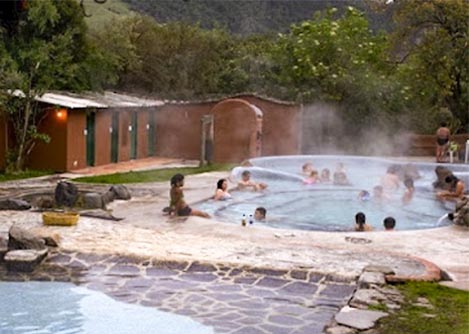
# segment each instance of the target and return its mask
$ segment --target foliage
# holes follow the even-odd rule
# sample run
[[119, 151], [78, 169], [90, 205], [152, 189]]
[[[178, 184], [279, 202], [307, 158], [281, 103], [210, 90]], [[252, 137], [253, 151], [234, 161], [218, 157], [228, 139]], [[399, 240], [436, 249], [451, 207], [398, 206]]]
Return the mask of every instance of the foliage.
[[120, 173], [112, 174], [77, 178], [73, 180], [78, 182], [93, 183], [116, 184], [131, 183], [160, 182], [167, 181], [175, 174], [180, 173], [184, 175], [198, 174], [203, 173], [222, 170], [223, 171], [228, 170], [234, 166], [227, 164], [214, 164], [212, 165], [208, 165], [201, 167], [169, 168], [137, 172]]
[[430, 109], [449, 108], [454, 119], [460, 123], [456, 130], [469, 132], [469, 51], [468, 45], [469, 35], [469, 2], [462, 0], [435, 0], [423, 1], [412, 0], [398, 2], [395, 14], [396, 28], [392, 36], [395, 47], [394, 55], [401, 63], [399, 67], [399, 79], [409, 88], [406, 93], [407, 98], [423, 108]]
[[[436, 283], [420, 282], [410, 282], [403, 285], [398, 286], [400, 291], [403, 293], [406, 299], [406, 303], [400, 310], [381, 320], [378, 329], [378, 333], [383, 334], [393, 334], [397, 333], [416, 334], [439, 334], [443, 333], [462, 334], [466, 334], [469, 327], [469, 313], [467, 312], [469, 305], [469, 292], [452, 289], [442, 286]], [[423, 297], [427, 299], [434, 308], [430, 309], [422, 306], [414, 305], [419, 297]]]
[[[76, 2], [72, 0], [45, 0], [28, 2], [28, 8], [26, 13], [20, 17], [18, 26], [13, 34], [3, 32], [0, 42], [0, 75], [0, 89], [2, 93], [0, 97], [0, 104], [13, 130], [12, 136], [14, 140], [9, 143], [9, 148], [13, 151], [8, 155], [13, 158], [11, 167], [16, 170], [21, 170], [24, 166], [25, 158], [33, 148], [37, 140], [47, 141], [49, 137], [39, 132], [39, 125], [44, 116], [44, 110], [38, 108], [38, 104], [35, 100], [35, 96], [39, 96], [49, 89], [80, 90], [98, 86], [101, 70], [107, 61], [97, 53], [92, 51], [93, 47], [88, 43], [86, 33], [86, 25], [83, 19], [83, 14]], [[11, 94], [15, 89], [20, 90], [23, 94]], [[109, 75], [102, 75], [105, 81], [109, 80]]]
[[129, 90], [151, 92], [157, 92], [167, 98], [183, 98], [187, 99], [197, 96], [207, 96], [215, 94], [222, 94], [240, 86], [237, 82], [242, 81], [242, 76], [234, 66], [230, 65], [231, 56], [234, 52], [235, 42], [227, 33], [220, 29], [204, 30], [199, 27], [182, 23], [173, 23], [161, 25], [148, 17], [138, 15], [114, 22], [99, 34], [95, 34], [94, 39], [104, 48], [120, 74], [119, 87]]

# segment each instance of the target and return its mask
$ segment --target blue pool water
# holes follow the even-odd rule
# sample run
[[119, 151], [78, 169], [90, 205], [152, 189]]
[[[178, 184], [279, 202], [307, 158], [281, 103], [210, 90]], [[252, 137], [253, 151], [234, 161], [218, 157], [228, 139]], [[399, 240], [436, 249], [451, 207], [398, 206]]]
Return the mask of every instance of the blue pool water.
[[[233, 199], [226, 201], [208, 201], [195, 206], [200, 209], [207, 211], [219, 220], [239, 224], [243, 214], [252, 214], [257, 206], [264, 206], [267, 210], [267, 221], [255, 224], [280, 228], [311, 230], [347, 231], [353, 229], [355, 213], [363, 211], [367, 217], [367, 222], [377, 230], [383, 230], [382, 222], [385, 217], [392, 216], [397, 220], [396, 230], [407, 230], [432, 228], [449, 224], [448, 219], [438, 220], [453, 209], [454, 203], [436, 201], [432, 184], [436, 178], [434, 170], [437, 165], [429, 163], [412, 163], [413, 168], [417, 170], [420, 177], [414, 181], [415, 193], [410, 204], [403, 204], [402, 199], [405, 188], [402, 183], [397, 191], [387, 193], [389, 198], [384, 201], [373, 200], [361, 201], [356, 197], [361, 190], [372, 192], [373, 187], [379, 184], [388, 167], [392, 165], [406, 166], [408, 163], [369, 157], [335, 156], [287, 156], [285, 157], [267, 157], [251, 159], [252, 167], [238, 167], [233, 169], [231, 179], [240, 180], [242, 171], [249, 170], [254, 181], [268, 183], [268, 189], [262, 192], [240, 191], [232, 191]], [[301, 173], [301, 166], [310, 161], [318, 171], [327, 168], [333, 173], [338, 163], [344, 164], [350, 185], [342, 186], [324, 183], [309, 185], [302, 184], [304, 177]], [[450, 165], [449, 168], [469, 185], [469, 167], [462, 165]]]
[[0, 305], [0, 333], [5, 334], [127, 334], [213, 334], [213, 328], [202, 325], [188, 317], [160, 311], [152, 308], [118, 302], [100, 292], [92, 291], [69, 283], [47, 282], [0, 282], [0, 294], [2, 301]]

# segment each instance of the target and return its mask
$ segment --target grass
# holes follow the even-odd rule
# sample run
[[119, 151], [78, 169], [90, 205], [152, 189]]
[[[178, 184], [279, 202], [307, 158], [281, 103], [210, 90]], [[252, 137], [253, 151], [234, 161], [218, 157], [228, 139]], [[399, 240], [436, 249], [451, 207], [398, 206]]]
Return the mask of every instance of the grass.
[[[406, 303], [399, 311], [381, 320], [378, 329], [379, 334], [469, 334], [469, 292], [449, 288], [436, 283], [420, 282], [409, 282], [398, 287], [406, 299]], [[418, 297], [423, 297], [427, 299], [434, 308], [432, 309], [420, 306], [414, 305]]]
[[88, 183], [117, 184], [134, 183], [157, 182], [168, 181], [175, 174], [180, 173], [184, 175], [197, 174], [215, 171], [227, 171], [234, 167], [232, 164], [213, 164], [209, 166], [196, 167], [170, 168], [136, 172], [118, 173], [106, 175], [76, 178], [74, 181]]
[[24, 171], [12, 173], [4, 173], [0, 174], [0, 182], [3, 182], [15, 180], [25, 179], [43, 176], [53, 174], [51, 171], [44, 171], [30, 170], [26, 170]]

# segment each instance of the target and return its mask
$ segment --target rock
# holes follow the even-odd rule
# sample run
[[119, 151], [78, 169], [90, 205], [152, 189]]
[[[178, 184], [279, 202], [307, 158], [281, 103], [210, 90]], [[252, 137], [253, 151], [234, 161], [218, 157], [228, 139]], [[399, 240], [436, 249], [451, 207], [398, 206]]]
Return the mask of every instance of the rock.
[[87, 193], [83, 195], [83, 207], [86, 209], [95, 209], [102, 208], [103, 206], [103, 202], [102, 197], [100, 194], [96, 193]]
[[31, 232], [44, 240], [46, 245], [52, 247], [58, 247], [60, 243], [61, 238], [59, 233], [55, 232], [50, 229], [46, 227], [37, 227], [31, 229]]
[[456, 206], [455, 211], [452, 216], [452, 218], [453, 222], [457, 225], [469, 227], [469, 198], [465, 197], [456, 203]]
[[114, 191], [109, 190], [101, 196], [104, 208], [107, 204], [108, 204], [112, 202], [116, 197], [116, 195]]
[[131, 195], [129, 191], [125, 186], [121, 185], [114, 185], [116, 186], [112, 186], [109, 190], [115, 193], [115, 199], [127, 200], [131, 199]]
[[377, 285], [382, 286], [386, 284], [385, 277], [384, 273], [379, 272], [365, 271], [360, 276], [358, 280], [358, 287], [361, 288], [368, 288], [372, 285]]
[[367, 309], [369, 305], [375, 306], [380, 304], [380, 302], [386, 301], [386, 296], [380, 292], [376, 290], [372, 289], [358, 289], [355, 293], [350, 303], [351, 306], [362, 309]]
[[0, 237], [0, 261], [1, 263], [4, 259], [5, 254], [8, 252], [8, 243], [6, 239], [2, 237]]
[[36, 200], [34, 204], [37, 207], [41, 209], [50, 209], [54, 207], [55, 203], [54, 198], [51, 196], [42, 196], [37, 199]]
[[15, 224], [9, 229], [8, 249], [11, 250], [26, 249], [30, 249], [41, 250], [46, 248], [44, 240], [40, 236], [36, 235], [28, 230], [19, 226]]
[[343, 325], [361, 330], [365, 330], [374, 327], [376, 321], [383, 317], [387, 316], [388, 313], [378, 311], [362, 310], [352, 308], [345, 306], [340, 312], [335, 315], [335, 319], [337, 323]]
[[385, 275], [391, 275], [395, 274], [394, 270], [391, 268], [386, 266], [374, 265], [367, 265], [363, 270], [363, 271], [368, 272], [377, 272], [382, 273]]
[[78, 190], [77, 186], [69, 182], [59, 182], [56, 187], [55, 190], [55, 201], [58, 207], [59, 206], [73, 207], [78, 197]]
[[353, 334], [357, 333], [357, 331], [349, 327], [339, 326], [333, 326], [335, 327], [330, 327], [326, 330], [326, 334]]
[[0, 210], [29, 210], [32, 206], [26, 201], [18, 199], [3, 199], [5, 200], [0, 200]]
[[48, 251], [47, 249], [39, 250], [34, 250], [30, 249], [28, 250], [13, 250], [6, 253], [4, 259], [6, 266], [9, 271], [24, 272], [32, 272], [36, 266], [40, 264], [47, 255]]

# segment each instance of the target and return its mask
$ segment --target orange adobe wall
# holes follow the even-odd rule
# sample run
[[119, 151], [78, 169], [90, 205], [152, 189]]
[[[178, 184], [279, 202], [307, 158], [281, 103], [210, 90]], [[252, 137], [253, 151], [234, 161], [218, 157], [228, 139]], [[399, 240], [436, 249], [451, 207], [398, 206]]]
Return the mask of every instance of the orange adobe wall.
[[70, 119], [74, 120], [73, 112], [68, 111], [65, 109], [60, 109], [60, 114], [55, 110], [50, 108], [38, 128], [39, 132], [47, 134], [50, 138], [50, 143], [45, 143], [41, 141], [37, 141], [34, 147], [28, 157], [26, 163], [27, 167], [31, 169], [42, 169], [56, 171], [64, 171], [68, 169], [67, 160], [67, 126], [70, 122]]

